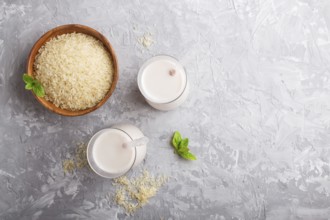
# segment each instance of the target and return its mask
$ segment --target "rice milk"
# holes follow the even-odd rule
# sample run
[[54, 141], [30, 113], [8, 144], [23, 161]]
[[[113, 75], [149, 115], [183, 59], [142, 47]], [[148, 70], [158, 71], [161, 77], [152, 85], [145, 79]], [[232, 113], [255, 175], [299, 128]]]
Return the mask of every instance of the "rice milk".
[[125, 133], [119, 130], [115, 129], [108, 129], [100, 134], [95, 141], [93, 145], [92, 152], [93, 159], [98, 167], [102, 170], [108, 173], [114, 174], [114, 175], [123, 173], [128, 171], [132, 166], [134, 162], [135, 153], [135, 149], [130, 147], [123, 147], [123, 144], [127, 142], [132, 141], [129, 136]]
[[157, 56], [148, 60], [141, 68], [139, 72], [138, 81], [138, 85], [140, 90], [142, 94], [150, 105], [158, 109], [163, 110], [169, 110], [175, 108], [181, 104], [186, 98], [187, 94], [187, 77], [184, 69], [182, 65], [175, 59], [169, 56]]

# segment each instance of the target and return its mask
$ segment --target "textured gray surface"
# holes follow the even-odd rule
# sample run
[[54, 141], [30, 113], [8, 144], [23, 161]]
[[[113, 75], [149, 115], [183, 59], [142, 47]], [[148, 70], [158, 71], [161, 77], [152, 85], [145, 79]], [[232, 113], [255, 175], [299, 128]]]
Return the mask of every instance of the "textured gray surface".
[[[151, 1], [128, 0], [120, 1], [19, 1], [1, 0], [0, 5], [0, 205], [0, 219], [130, 219], [112, 201], [113, 187], [110, 180], [103, 179], [87, 170], [79, 170], [71, 175], [64, 175], [61, 162], [74, 154], [76, 142], [88, 140], [93, 133], [119, 122], [129, 122], [139, 126], [151, 140], [145, 162], [130, 174], [138, 173], [144, 167], [154, 174], [164, 174], [171, 177], [169, 183], [143, 208], [134, 215], [135, 219], [330, 219], [330, 1], [312, 0], [269, 0]], [[27, 55], [33, 44], [44, 32], [56, 26], [69, 23], [80, 23], [93, 27], [107, 36], [117, 52], [120, 69], [120, 79], [114, 95], [102, 108], [86, 116], [71, 118], [58, 116], [41, 107], [29, 92], [25, 91], [21, 77], [25, 69]], [[170, 112], [161, 112], [151, 109], [144, 101], [137, 89], [136, 78], [139, 66], [148, 58], [157, 54], [168, 54], [178, 58], [187, 69], [191, 87], [190, 98], [181, 108]], [[179, 161], [167, 142], [175, 129], [191, 139], [191, 149], [199, 157], [196, 162]], [[144, 48], [137, 39], [150, 31], [155, 42], [150, 48]]]

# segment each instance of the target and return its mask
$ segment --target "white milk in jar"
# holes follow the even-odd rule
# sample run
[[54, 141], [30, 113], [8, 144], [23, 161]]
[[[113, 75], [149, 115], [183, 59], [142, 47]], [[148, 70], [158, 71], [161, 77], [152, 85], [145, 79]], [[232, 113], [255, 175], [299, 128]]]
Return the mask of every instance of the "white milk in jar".
[[129, 147], [124, 144], [130, 143], [134, 140], [144, 137], [143, 133], [136, 127], [132, 125], [128, 124], [120, 124], [114, 126], [111, 128], [104, 129], [96, 133], [91, 139], [88, 144], [87, 151], [87, 157], [89, 164], [93, 171], [103, 177], [110, 178], [115, 178], [123, 175], [131, 169], [141, 163], [145, 156], [146, 152], [146, 144], [141, 145], [136, 147]]
[[122, 147], [124, 143], [131, 141], [128, 135], [121, 131], [116, 129], [108, 129], [99, 135], [99, 137], [95, 140], [93, 149], [92, 154], [96, 164], [99, 168], [109, 173], [118, 174], [125, 172], [130, 169], [134, 161], [134, 148], [128, 148]]

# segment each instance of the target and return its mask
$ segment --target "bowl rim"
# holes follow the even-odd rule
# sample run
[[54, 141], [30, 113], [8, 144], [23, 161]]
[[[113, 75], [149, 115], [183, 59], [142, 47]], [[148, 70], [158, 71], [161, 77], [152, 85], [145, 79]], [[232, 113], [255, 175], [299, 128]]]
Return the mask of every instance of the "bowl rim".
[[40, 37], [34, 44], [29, 53], [26, 66], [27, 74], [33, 77], [34, 75], [34, 70], [33, 66], [35, 61], [35, 58], [38, 53], [39, 49], [47, 42], [52, 38], [59, 35], [69, 33], [83, 33], [91, 36], [95, 38], [101, 42], [106, 50], [108, 51], [112, 59], [114, 72], [113, 73], [113, 78], [111, 86], [109, 90], [100, 102], [99, 102], [94, 106], [83, 110], [73, 111], [68, 110], [57, 107], [52, 103], [44, 98], [36, 96], [33, 91], [32, 93], [39, 103], [52, 112], [64, 116], [79, 116], [87, 114], [96, 110], [102, 106], [110, 97], [113, 93], [116, 87], [119, 78], [118, 61], [114, 50], [112, 46], [105, 36], [96, 30], [90, 27], [84, 25], [78, 24], [65, 24], [54, 28], [49, 30]]

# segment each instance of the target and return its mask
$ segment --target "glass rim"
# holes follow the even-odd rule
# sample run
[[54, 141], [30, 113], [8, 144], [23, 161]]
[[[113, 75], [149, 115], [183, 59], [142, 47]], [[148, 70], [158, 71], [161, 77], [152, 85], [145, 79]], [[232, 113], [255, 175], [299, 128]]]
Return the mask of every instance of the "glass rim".
[[[138, 84], [139, 91], [141, 92], [145, 99], [146, 99], [150, 102], [157, 104], [169, 104], [176, 101], [177, 100], [182, 96], [187, 88], [188, 82], [188, 76], [185, 67], [180, 63], [178, 59], [170, 55], [164, 54], [159, 54], [154, 56], [153, 56], [148, 59], [143, 63], [138, 72], [137, 82]], [[184, 71], [184, 73], [186, 80], [185, 84], [182, 91], [175, 99], [165, 102], [158, 102], [150, 98], [144, 91], [141, 84], [141, 78], [143, 70], [144, 70], [149, 63], [158, 57], [166, 57], [175, 60], [181, 66]]]
[[107, 130], [117, 130], [124, 133], [129, 139], [133, 141], [134, 139], [126, 132], [121, 129], [117, 128], [105, 128], [107, 129], [103, 129], [94, 134], [90, 140], [89, 141], [87, 147], [87, 160], [89, 164], [89, 165], [94, 172], [100, 176], [106, 178], [111, 178], [111, 179], [119, 177], [126, 174], [128, 172], [132, 169], [136, 161], [137, 155], [137, 151], [135, 146], [133, 151], [134, 155], [134, 160], [133, 158], [132, 163], [129, 168], [125, 171], [121, 173], [117, 174], [112, 174], [98, 167], [92, 155], [93, 143], [98, 137], [100, 135], [106, 131]]

